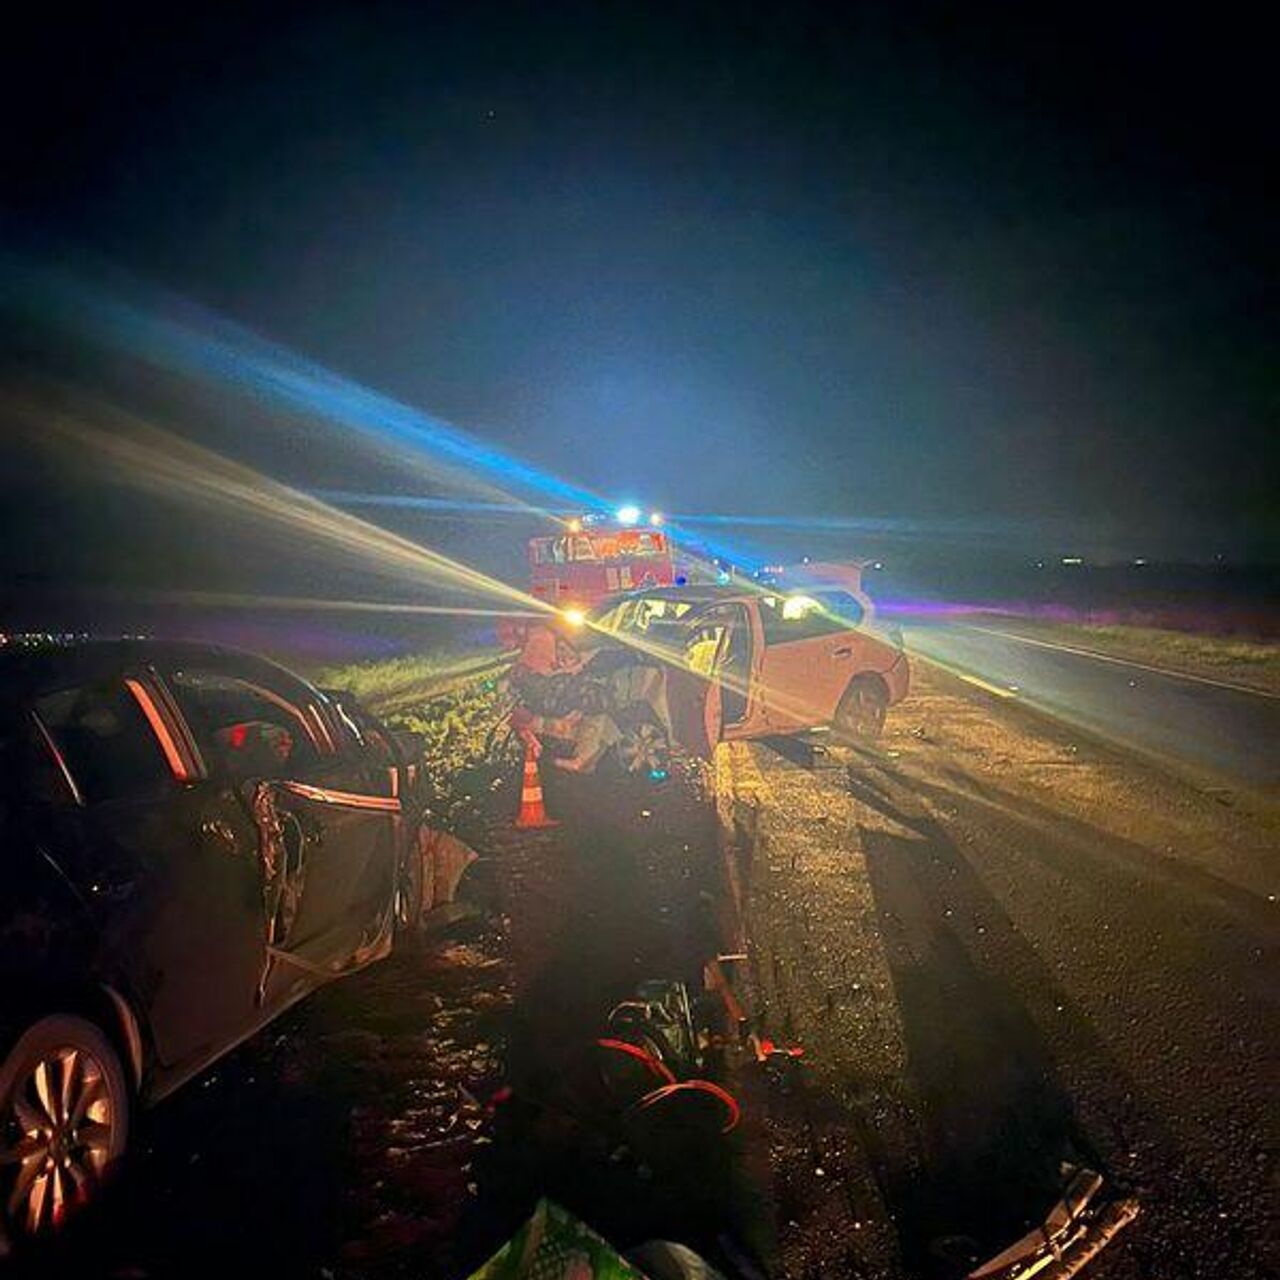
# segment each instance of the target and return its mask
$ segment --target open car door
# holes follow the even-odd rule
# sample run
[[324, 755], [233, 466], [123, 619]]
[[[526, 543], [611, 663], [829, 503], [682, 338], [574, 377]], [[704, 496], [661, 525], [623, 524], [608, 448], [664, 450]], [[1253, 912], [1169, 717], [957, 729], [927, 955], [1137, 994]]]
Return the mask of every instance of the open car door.
[[667, 696], [675, 745], [697, 758], [710, 760], [721, 737], [722, 721], [722, 705], [721, 690], [718, 681], [672, 665], [667, 667]]

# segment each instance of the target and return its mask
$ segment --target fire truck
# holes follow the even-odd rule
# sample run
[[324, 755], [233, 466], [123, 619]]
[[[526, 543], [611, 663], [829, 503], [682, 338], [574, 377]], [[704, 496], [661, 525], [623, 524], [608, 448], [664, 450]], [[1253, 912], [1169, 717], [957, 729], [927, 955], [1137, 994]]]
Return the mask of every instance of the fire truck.
[[629, 590], [677, 584], [677, 574], [671, 541], [656, 513], [641, 525], [639, 511], [624, 507], [614, 519], [587, 516], [568, 520], [558, 533], [529, 539], [530, 594], [562, 610], [585, 611], [609, 596]]

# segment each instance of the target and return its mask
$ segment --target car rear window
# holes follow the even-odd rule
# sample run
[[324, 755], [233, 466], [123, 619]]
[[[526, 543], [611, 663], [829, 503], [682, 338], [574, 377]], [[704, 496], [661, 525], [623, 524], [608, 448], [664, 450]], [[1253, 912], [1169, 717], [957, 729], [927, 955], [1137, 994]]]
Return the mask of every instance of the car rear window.
[[36, 699], [35, 713], [58, 751], [83, 800], [89, 803], [151, 793], [172, 780], [172, 773], [158, 741], [137, 702], [123, 683], [107, 682], [58, 690]]
[[857, 627], [863, 620], [864, 610], [857, 598], [844, 590], [817, 590], [784, 595], [766, 595], [761, 598], [760, 611], [766, 644], [778, 644], [837, 634]]

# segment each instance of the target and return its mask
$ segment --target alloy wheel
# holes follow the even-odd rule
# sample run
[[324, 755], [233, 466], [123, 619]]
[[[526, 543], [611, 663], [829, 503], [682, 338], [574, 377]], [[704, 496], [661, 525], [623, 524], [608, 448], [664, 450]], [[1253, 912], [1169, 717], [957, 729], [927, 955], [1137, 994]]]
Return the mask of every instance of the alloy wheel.
[[626, 730], [617, 745], [618, 758], [624, 770], [630, 773], [654, 770], [665, 767], [669, 754], [669, 746], [665, 732], [659, 725], [646, 721], [641, 721]]
[[35, 1235], [60, 1226], [70, 1212], [90, 1198], [104, 1174], [111, 1155], [115, 1120], [105, 1068], [85, 1047], [67, 1045], [44, 1053], [4, 1101], [3, 1130], [0, 1134], [0, 1190], [5, 1218], [22, 1234]]

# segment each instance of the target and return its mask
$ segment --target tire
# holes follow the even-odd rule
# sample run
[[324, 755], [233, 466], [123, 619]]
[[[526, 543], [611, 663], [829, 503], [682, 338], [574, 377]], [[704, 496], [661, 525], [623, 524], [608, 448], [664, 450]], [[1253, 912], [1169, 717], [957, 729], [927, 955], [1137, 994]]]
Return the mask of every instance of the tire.
[[837, 742], [851, 746], [867, 746], [878, 740], [882, 733], [888, 705], [888, 697], [882, 682], [873, 677], [860, 676], [853, 679], [842, 696], [835, 713], [832, 726], [833, 736]]
[[672, 747], [667, 733], [648, 704], [636, 704], [618, 711], [615, 719], [620, 735], [613, 748], [614, 757], [621, 772], [632, 775], [669, 768]]
[[105, 1034], [91, 1022], [77, 1016], [58, 1014], [40, 1019], [20, 1036], [0, 1065], [0, 1255], [22, 1243], [53, 1234], [73, 1214], [96, 1200], [126, 1151], [129, 1127], [130, 1094], [120, 1057]]
[[421, 926], [423, 910], [424, 879], [421, 850], [416, 828], [412, 837], [412, 847], [406, 854], [404, 865], [398, 869], [395, 897], [395, 932], [394, 949], [412, 953], [420, 947], [422, 933]]

